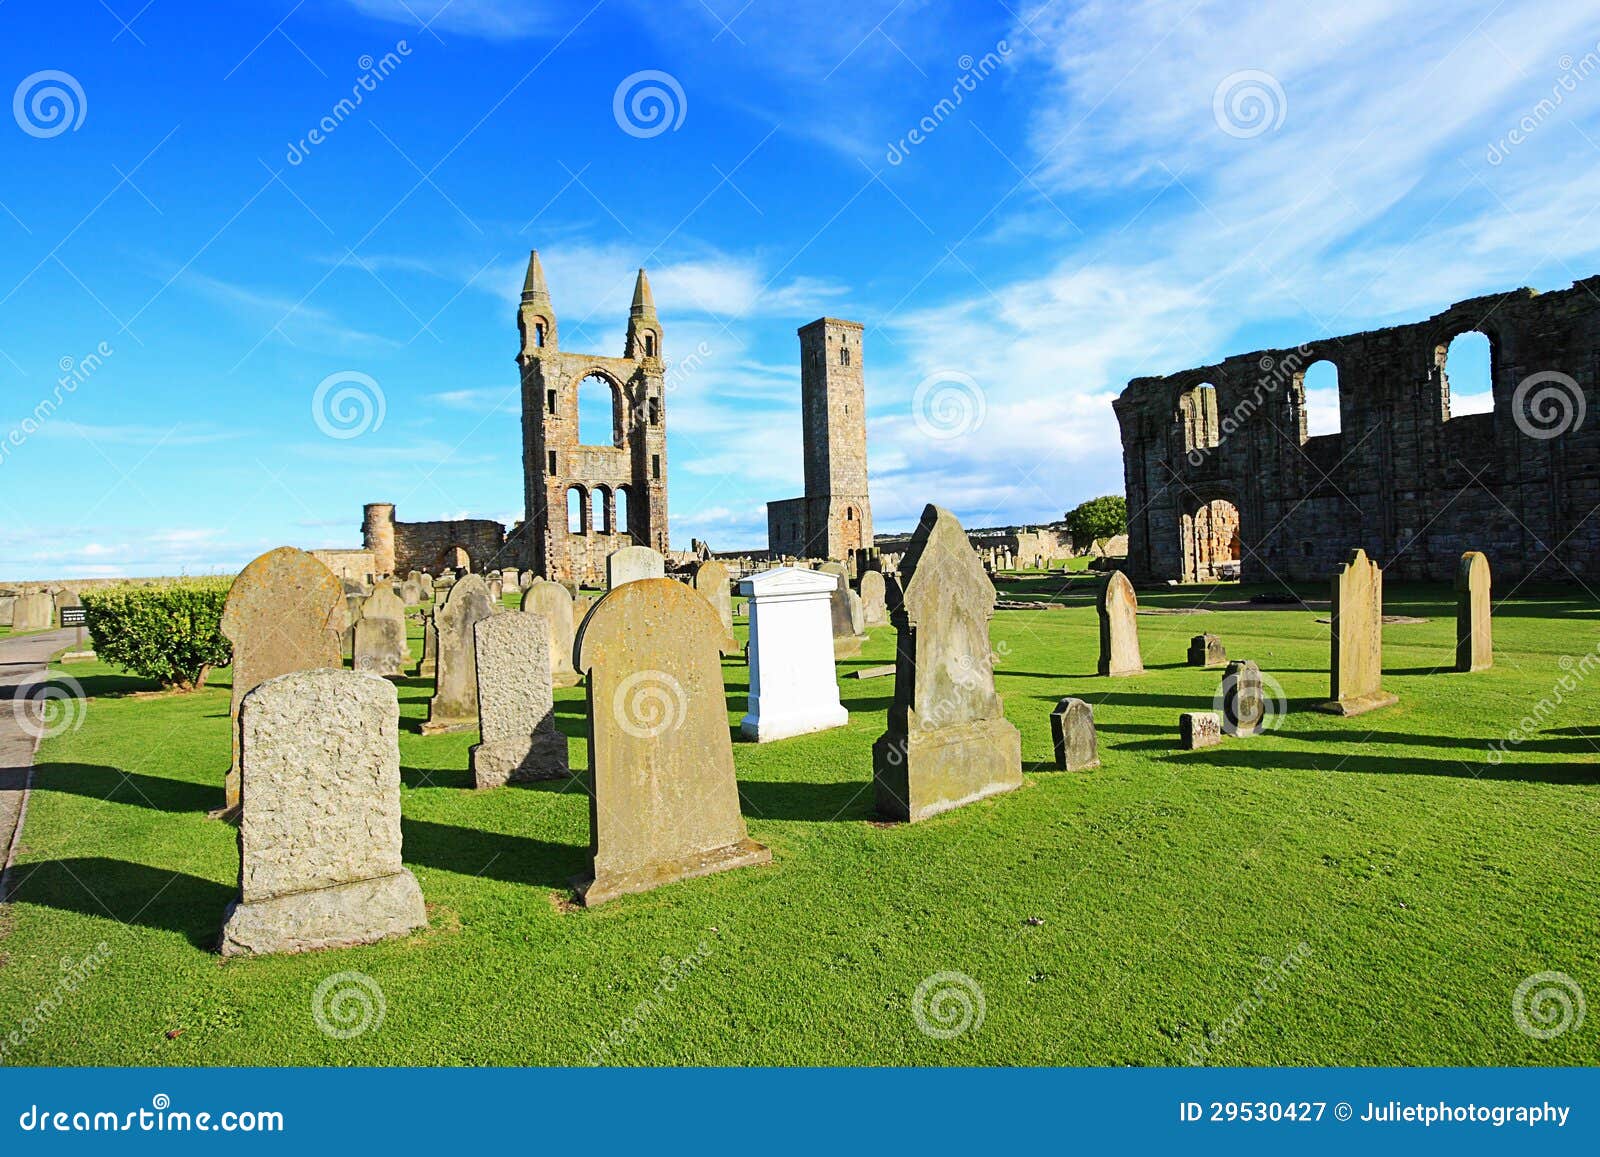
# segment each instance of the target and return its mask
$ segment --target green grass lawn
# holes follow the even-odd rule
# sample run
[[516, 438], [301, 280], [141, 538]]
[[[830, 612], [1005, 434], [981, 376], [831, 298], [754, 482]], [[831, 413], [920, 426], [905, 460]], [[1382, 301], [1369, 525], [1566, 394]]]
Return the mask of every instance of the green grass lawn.
[[[583, 1064], [602, 1040], [612, 1064], [1184, 1064], [1212, 1031], [1211, 1064], [1593, 1064], [1600, 1060], [1600, 1015], [1548, 1042], [1521, 1033], [1510, 1011], [1517, 984], [1533, 973], [1563, 971], [1600, 1000], [1600, 735], [1593, 688], [1580, 688], [1494, 765], [1485, 750], [1554, 689], [1564, 662], [1594, 647], [1600, 608], [1562, 591], [1498, 605], [1494, 671], [1452, 674], [1453, 604], [1445, 588], [1391, 588], [1387, 611], [1429, 620], [1385, 627], [1386, 684], [1400, 705], [1352, 720], [1309, 710], [1328, 691], [1326, 610], [1220, 610], [1140, 616], [1145, 676], [1098, 679], [1092, 583], [1057, 573], [1002, 586], [1002, 597], [1064, 598], [1066, 607], [997, 613], [992, 625], [1007, 716], [1022, 730], [1025, 788], [911, 827], [873, 823], [870, 745], [883, 728], [891, 681], [840, 679], [851, 722], [840, 730], [734, 751], [750, 834], [773, 849], [774, 864], [692, 880], [588, 910], [570, 908], [567, 881], [585, 866], [589, 801], [573, 782], [474, 793], [466, 767], [471, 735], [420, 737], [428, 687], [400, 681], [405, 857], [427, 896], [432, 927], [406, 940], [306, 956], [221, 961], [213, 947], [237, 874], [236, 830], [204, 815], [220, 803], [229, 747], [227, 671], [198, 695], [147, 695], [145, 684], [96, 664], [69, 669], [92, 697], [81, 728], [44, 743], [0, 955], [0, 1039], [24, 1018], [102, 940], [110, 958], [5, 1058], [25, 1064]], [[1189, 636], [1217, 632], [1234, 658], [1253, 658], [1285, 688], [1291, 711], [1274, 733], [1196, 753], [1174, 751], [1178, 712], [1210, 709], [1220, 673], [1183, 666]], [[311, 1007], [319, 982], [346, 970], [371, 976], [385, 996], [382, 1025], [348, 1041], [319, 1032]], [[984, 1020], [953, 1040], [919, 1032], [911, 1004], [919, 982], [939, 972], [962, 972], [982, 987]], [[1103, 767], [1087, 774], [1051, 770], [1048, 711], [1065, 694], [1095, 703]], [[556, 692], [574, 768], [585, 766], [583, 689]], [[840, 673], [892, 659], [894, 631], [882, 627]], [[1202, 601], [1206, 591], [1145, 593], [1145, 609], [1174, 612]], [[745, 711], [746, 669], [725, 664], [730, 726]], [[1208, 606], [1250, 592], [1219, 587]]]

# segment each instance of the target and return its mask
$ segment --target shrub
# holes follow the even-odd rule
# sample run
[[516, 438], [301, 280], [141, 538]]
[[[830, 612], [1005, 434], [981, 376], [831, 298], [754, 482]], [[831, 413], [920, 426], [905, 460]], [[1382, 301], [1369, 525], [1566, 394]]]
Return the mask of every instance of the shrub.
[[224, 579], [189, 579], [154, 585], [129, 584], [82, 592], [86, 623], [98, 655], [104, 660], [170, 687], [190, 692], [203, 686], [210, 669], [231, 663], [231, 647], [219, 628], [231, 581]]

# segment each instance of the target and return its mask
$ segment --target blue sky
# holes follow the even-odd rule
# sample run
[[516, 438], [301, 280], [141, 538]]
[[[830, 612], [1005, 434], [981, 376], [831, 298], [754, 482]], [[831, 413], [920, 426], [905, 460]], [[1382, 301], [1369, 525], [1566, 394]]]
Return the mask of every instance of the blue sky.
[[[1122, 481], [1112, 399], [1133, 375], [1174, 371], [1237, 352], [1421, 318], [1461, 298], [1522, 285], [1555, 289], [1600, 269], [1600, 4], [1499, 3], [1086, 3], [674, 0], [239, 0], [216, 6], [165, 0], [8, 0], [0, 6], [0, 73], [14, 116], [0, 119], [0, 579], [229, 570], [274, 545], [357, 546], [362, 503], [394, 501], [402, 519], [522, 516], [514, 307], [528, 248], [540, 248], [566, 348], [620, 354], [635, 268], [649, 267], [675, 373], [668, 408], [672, 540], [728, 549], [765, 546], [764, 502], [801, 493], [797, 326], [825, 313], [864, 322], [874, 506], [879, 530], [909, 527], [926, 501], [949, 506], [969, 525], [1045, 521]], [[383, 401], [358, 437], [330, 437], [312, 404], [330, 374]], [[629, 111], [628, 95], [654, 84], [672, 104], [668, 125]], [[1458, 395], [1482, 394], [1483, 378], [1451, 364]], [[65, 120], [32, 96], [53, 86], [72, 107]], [[1314, 427], [1327, 430], [1333, 392], [1314, 393]], [[63, 390], [61, 366], [93, 366]]]

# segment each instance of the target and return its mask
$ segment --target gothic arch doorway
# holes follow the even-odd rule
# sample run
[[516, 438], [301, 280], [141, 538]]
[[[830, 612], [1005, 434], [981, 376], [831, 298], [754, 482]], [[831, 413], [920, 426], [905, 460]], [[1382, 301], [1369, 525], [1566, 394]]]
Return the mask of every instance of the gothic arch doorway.
[[1184, 582], [1213, 582], [1225, 579], [1238, 579], [1242, 553], [1241, 525], [1238, 508], [1226, 497], [1214, 497], [1207, 501], [1197, 501], [1186, 509], [1180, 521], [1181, 550]]

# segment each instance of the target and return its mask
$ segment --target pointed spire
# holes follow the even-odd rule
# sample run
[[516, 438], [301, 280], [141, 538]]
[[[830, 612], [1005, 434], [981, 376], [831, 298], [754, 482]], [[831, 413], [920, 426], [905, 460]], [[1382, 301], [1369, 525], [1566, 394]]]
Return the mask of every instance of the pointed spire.
[[650, 285], [645, 270], [641, 267], [638, 272], [630, 313], [631, 317], [655, 317], [656, 310]]
[[531, 252], [522, 293], [522, 301], [526, 303], [550, 300], [544, 274], [537, 250], [533, 248]]

